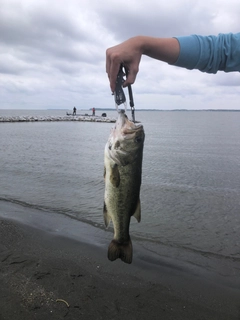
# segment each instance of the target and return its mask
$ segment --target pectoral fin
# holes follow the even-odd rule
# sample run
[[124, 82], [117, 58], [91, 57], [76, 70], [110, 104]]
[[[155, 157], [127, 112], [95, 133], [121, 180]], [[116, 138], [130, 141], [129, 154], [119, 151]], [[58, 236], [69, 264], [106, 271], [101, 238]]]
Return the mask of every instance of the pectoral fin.
[[114, 187], [118, 187], [120, 183], [120, 176], [119, 172], [118, 165], [115, 164], [112, 168], [111, 166], [110, 179], [110, 181]]
[[141, 206], [140, 199], [138, 199], [137, 205], [135, 211], [133, 215], [139, 223], [141, 220]]
[[108, 215], [107, 208], [104, 200], [103, 214], [104, 216], [104, 221], [106, 228], [109, 226], [111, 219], [110, 215]]

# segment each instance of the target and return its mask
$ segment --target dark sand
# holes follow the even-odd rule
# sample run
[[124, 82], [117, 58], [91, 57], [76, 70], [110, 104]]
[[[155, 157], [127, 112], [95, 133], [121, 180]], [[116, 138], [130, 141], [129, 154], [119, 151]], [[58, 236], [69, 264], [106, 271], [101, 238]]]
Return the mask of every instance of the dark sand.
[[[140, 263], [136, 257], [132, 265], [127, 265], [120, 261], [110, 262], [107, 258], [107, 245], [98, 245], [88, 244], [70, 237], [64, 237], [49, 230], [47, 231], [39, 227], [33, 227], [18, 221], [0, 218], [0, 320], [65, 319], [105, 319], [137, 320], [156, 319], [193, 320], [197, 319], [220, 320], [240, 319], [240, 291], [238, 287], [232, 287], [224, 286], [213, 279], [208, 279], [195, 274], [189, 274], [180, 268], [174, 268], [164, 264], [152, 264], [147, 261]], [[83, 229], [84, 224], [80, 222], [75, 222], [81, 224]], [[136, 244], [133, 250], [137, 250]]]

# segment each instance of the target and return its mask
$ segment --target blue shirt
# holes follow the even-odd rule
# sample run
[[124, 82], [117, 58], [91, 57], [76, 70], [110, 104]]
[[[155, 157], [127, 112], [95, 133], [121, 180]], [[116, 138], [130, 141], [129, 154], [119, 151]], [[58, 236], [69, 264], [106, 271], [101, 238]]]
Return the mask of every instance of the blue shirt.
[[175, 38], [179, 41], [180, 47], [180, 53], [178, 58], [174, 65], [176, 66], [183, 67], [189, 69], [198, 69], [203, 72], [212, 73], [217, 73], [218, 70], [222, 70], [226, 72], [239, 71], [240, 73], [240, 33], [235, 34], [229, 33], [231, 34], [220, 34], [217, 36], [203, 36], [193, 35], [189, 36], [177, 37]]

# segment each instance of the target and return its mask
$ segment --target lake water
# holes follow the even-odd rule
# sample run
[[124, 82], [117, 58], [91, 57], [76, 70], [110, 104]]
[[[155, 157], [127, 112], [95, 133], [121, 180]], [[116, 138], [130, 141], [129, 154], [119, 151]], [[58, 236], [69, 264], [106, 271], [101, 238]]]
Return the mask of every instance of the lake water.
[[[204, 258], [206, 262], [201, 262], [204, 267], [209, 267], [209, 258], [214, 257], [216, 266], [221, 262], [235, 263], [227, 272], [239, 272], [240, 250], [240, 112], [180, 111], [136, 111], [136, 117], [144, 126], [146, 136], [144, 150], [141, 196], [142, 220], [139, 224], [132, 218], [130, 232], [133, 239], [140, 242], [150, 251], [162, 247], [160, 254], [167, 255], [172, 249], [179, 260], [187, 251], [189, 260], [198, 264], [200, 258]], [[91, 224], [98, 228], [104, 229], [102, 210], [104, 190], [103, 169], [103, 150], [113, 124], [107, 123], [72, 122], [36, 122], [32, 123], [0, 123], [1, 164], [0, 169], [0, 204], [7, 201], [31, 208], [39, 209], [39, 214], [43, 211], [67, 215]], [[6, 116], [27, 115], [65, 115], [65, 111], [57, 110], [44, 111], [0, 110], [0, 115]], [[110, 116], [116, 116], [116, 111], [105, 111]], [[98, 110], [96, 114], [104, 112]]]

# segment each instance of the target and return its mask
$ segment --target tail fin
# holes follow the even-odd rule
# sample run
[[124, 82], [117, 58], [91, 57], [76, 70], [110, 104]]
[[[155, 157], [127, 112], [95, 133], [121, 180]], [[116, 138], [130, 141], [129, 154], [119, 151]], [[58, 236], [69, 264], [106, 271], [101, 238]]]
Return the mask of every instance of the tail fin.
[[108, 259], [111, 261], [113, 261], [119, 258], [126, 263], [131, 264], [132, 260], [132, 243], [130, 238], [129, 241], [125, 243], [120, 243], [115, 240], [112, 240], [109, 246], [108, 251]]

